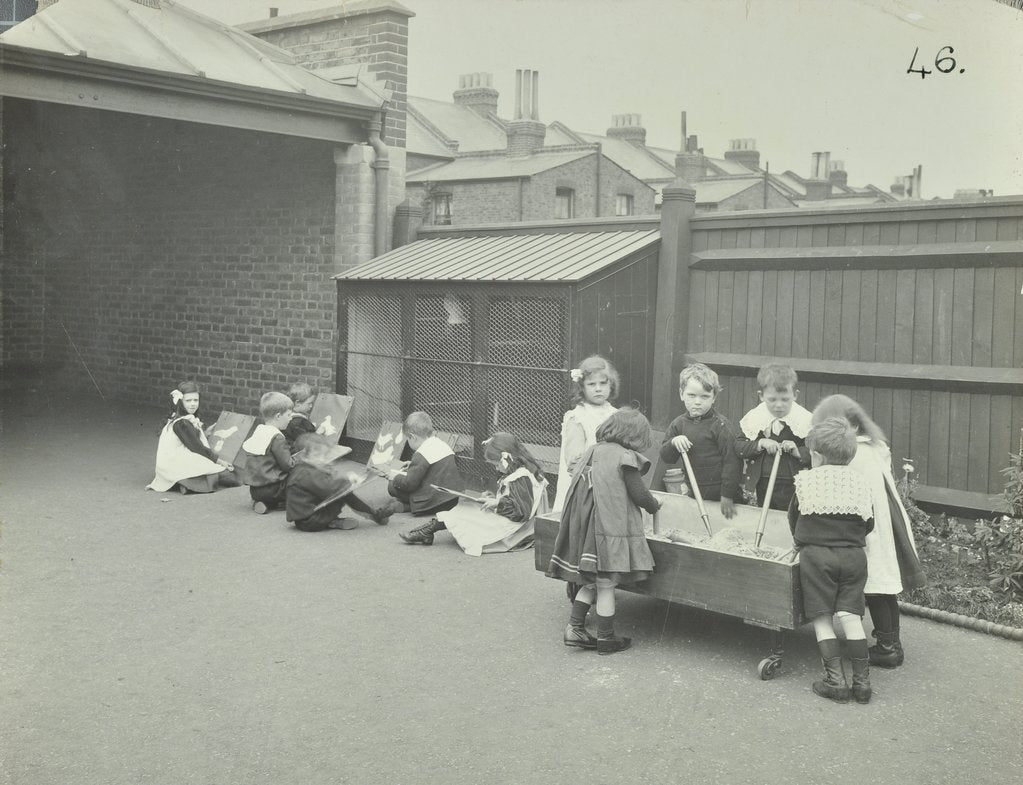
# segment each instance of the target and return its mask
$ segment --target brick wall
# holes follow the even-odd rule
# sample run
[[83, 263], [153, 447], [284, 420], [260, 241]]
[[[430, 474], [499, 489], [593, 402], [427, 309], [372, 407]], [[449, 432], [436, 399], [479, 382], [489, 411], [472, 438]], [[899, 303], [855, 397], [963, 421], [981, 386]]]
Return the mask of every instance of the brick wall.
[[61, 362], [83, 374], [83, 362], [106, 397], [165, 404], [167, 391], [183, 378], [196, 378], [204, 387], [206, 409], [222, 406], [252, 412], [262, 391], [283, 387], [297, 377], [332, 388], [335, 314], [334, 253], [335, 170], [332, 145], [308, 140], [6, 99], [5, 106], [6, 233], [3, 264], [4, 362]]
[[302, 65], [313, 70], [353, 64], [365, 64], [371, 76], [384, 80], [393, 91], [392, 99], [386, 106], [386, 121], [383, 137], [388, 145], [404, 148], [406, 135], [408, 34], [408, 17], [411, 12], [399, 10], [385, 1], [378, 6], [369, 6], [345, 12], [344, 7], [327, 9], [320, 13], [295, 14], [241, 25], [242, 29], [294, 54]]

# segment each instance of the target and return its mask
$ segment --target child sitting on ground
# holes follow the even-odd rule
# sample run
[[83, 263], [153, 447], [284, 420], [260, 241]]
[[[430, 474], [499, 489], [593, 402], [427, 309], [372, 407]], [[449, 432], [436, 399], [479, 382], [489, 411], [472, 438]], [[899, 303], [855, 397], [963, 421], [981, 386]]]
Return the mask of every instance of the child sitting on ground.
[[[357, 528], [355, 522], [339, 517], [343, 507], [350, 497], [341, 493], [347, 489], [353, 489], [356, 476], [339, 470], [334, 462], [350, 452], [349, 448], [328, 446], [316, 433], [304, 433], [299, 435], [294, 444], [296, 463], [288, 474], [286, 486], [286, 519], [302, 532], [316, 532], [328, 529], [348, 529]], [[333, 496], [335, 500], [320, 510], [314, 509], [321, 503]]]
[[[415, 451], [406, 468], [400, 471], [394, 470], [389, 471], [388, 493], [394, 498], [391, 511], [409, 511], [416, 516], [424, 516], [451, 509], [458, 503], [459, 497], [446, 491], [438, 490], [435, 486], [457, 491], [463, 490], [463, 483], [457, 467], [453, 450], [447, 443], [435, 436], [432, 420], [427, 413], [419, 411], [409, 415], [404, 424], [404, 429], [409, 446]], [[406, 543], [431, 545], [434, 533], [446, 527], [435, 518], [431, 518], [429, 522], [408, 532], [398, 534]]]
[[526, 447], [511, 433], [497, 432], [483, 443], [485, 460], [501, 473], [497, 486], [497, 495], [485, 494], [479, 506], [463, 503], [450, 510], [438, 513], [437, 517], [446, 527], [467, 554], [477, 556], [487, 553], [507, 552], [527, 547], [533, 543], [533, 519], [538, 513], [548, 512], [547, 482], [541, 466]]
[[758, 505], [763, 507], [776, 453], [782, 452], [769, 507], [778, 510], [787, 510], [793, 493], [793, 479], [797, 472], [810, 466], [810, 456], [805, 444], [805, 438], [811, 426], [811, 413], [796, 402], [797, 394], [797, 375], [793, 367], [777, 364], [767, 364], [760, 369], [757, 378], [761, 403], [742, 418], [739, 424], [741, 433], [736, 446], [739, 457], [746, 461], [746, 477], [755, 491]]
[[188, 492], [207, 493], [216, 489], [218, 476], [221, 472], [233, 470], [233, 466], [227, 461], [218, 457], [211, 449], [202, 424], [196, 415], [199, 406], [200, 394], [199, 386], [193, 381], [184, 381], [171, 394], [174, 408], [160, 434], [156, 460], [155, 476], [147, 488], [162, 492], [169, 490], [177, 484], [183, 493]]
[[680, 461], [683, 453], [687, 454], [695, 477], [688, 477], [687, 484], [692, 490], [694, 479], [704, 500], [720, 500], [721, 513], [728, 519], [735, 516], [734, 499], [738, 498], [741, 461], [735, 448], [737, 435], [733, 425], [713, 408], [716, 397], [721, 388], [717, 374], [704, 364], [696, 363], [684, 368], [680, 374], [680, 396], [686, 411], [669, 425], [660, 450], [660, 457], [663, 462], [674, 465]]
[[[571, 483], [547, 575], [583, 585], [576, 592], [564, 640], [565, 646], [597, 650], [598, 654], [609, 654], [630, 648], [631, 638], [617, 636], [614, 627], [616, 585], [645, 581], [655, 566], [645, 535], [641, 508], [653, 515], [661, 506], [644, 485], [642, 478], [651, 463], [641, 452], [650, 446], [650, 425], [638, 410], [626, 408], [614, 412], [597, 430], [597, 443], [581, 457]], [[597, 616], [597, 638], [593, 637], [585, 628], [586, 615], [595, 601]]]
[[254, 512], [264, 514], [283, 505], [285, 501], [287, 476], [293, 465], [293, 459], [282, 431], [292, 418], [293, 403], [289, 397], [279, 392], [268, 392], [260, 398], [260, 414], [263, 421], [243, 443], [241, 453], [244, 457], [243, 478], [250, 490]]
[[289, 387], [288, 396], [293, 402], [294, 408], [292, 417], [283, 431], [286, 440], [292, 453], [297, 453], [298, 449], [296, 442], [298, 437], [304, 433], [316, 433], [316, 427], [310, 419], [312, 408], [316, 399], [317, 391], [306, 382], [296, 382]]
[[813, 454], [815, 468], [798, 473], [794, 479], [795, 490], [788, 516], [800, 562], [800, 578], [804, 615], [812, 620], [824, 672], [823, 680], [813, 682], [812, 689], [818, 695], [839, 702], [847, 702], [850, 694], [842, 662], [841, 649], [834, 630], [833, 615], [837, 616], [844, 630], [852, 669], [852, 695], [858, 703], [867, 703], [871, 696], [868, 650], [862, 619], [865, 610], [864, 587], [867, 577], [867, 562], [864, 550], [866, 536], [874, 527], [870, 489], [862, 473], [849, 465], [857, 451], [856, 431], [845, 418], [830, 417], [815, 424], [808, 434], [808, 444]]

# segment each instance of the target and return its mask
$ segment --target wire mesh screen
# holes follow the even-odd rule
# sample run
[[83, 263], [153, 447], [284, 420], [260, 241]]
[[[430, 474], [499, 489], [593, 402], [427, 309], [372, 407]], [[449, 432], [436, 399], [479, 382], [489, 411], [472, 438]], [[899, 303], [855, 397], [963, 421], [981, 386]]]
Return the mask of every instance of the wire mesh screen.
[[[520, 436], [553, 471], [556, 465], [565, 390], [567, 317], [565, 299], [555, 296], [509, 296], [498, 285], [481, 291], [467, 286], [441, 292], [436, 289], [405, 290], [400, 297], [358, 292], [348, 297], [348, 350], [342, 361], [347, 364], [348, 393], [355, 396], [349, 434], [361, 439], [375, 439], [383, 419], [400, 420], [412, 410], [427, 411], [439, 431], [445, 431], [459, 458], [460, 469], [469, 483], [488, 484], [494, 480], [476, 446], [496, 430], [506, 430]], [[483, 313], [475, 313], [474, 303], [486, 303]]]
[[348, 423], [348, 434], [360, 439], [375, 440], [384, 421], [402, 421], [402, 338], [401, 301], [398, 297], [360, 296], [348, 300], [348, 315], [347, 394], [352, 395], [354, 400]]

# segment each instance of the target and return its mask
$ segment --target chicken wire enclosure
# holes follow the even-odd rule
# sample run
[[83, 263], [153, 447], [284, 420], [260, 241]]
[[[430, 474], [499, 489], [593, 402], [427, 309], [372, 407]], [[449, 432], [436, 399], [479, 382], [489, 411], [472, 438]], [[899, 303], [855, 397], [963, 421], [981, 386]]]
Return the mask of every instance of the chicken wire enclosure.
[[383, 420], [401, 421], [412, 410], [429, 412], [437, 429], [454, 435], [460, 466], [467, 479], [481, 482], [489, 478], [479, 444], [493, 432], [506, 429], [539, 450], [549, 464], [556, 462], [563, 405], [568, 393], [567, 348], [570, 344], [567, 289], [563, 287], [526, 291], [516, 287], [447, 286], [442, 289], [426, 285], [346, 284], [339, 308], [346, 329], [338, 359], [339, 387], [355, 397], [348, 423], [348, 436], [363, 440], [375, 439]]

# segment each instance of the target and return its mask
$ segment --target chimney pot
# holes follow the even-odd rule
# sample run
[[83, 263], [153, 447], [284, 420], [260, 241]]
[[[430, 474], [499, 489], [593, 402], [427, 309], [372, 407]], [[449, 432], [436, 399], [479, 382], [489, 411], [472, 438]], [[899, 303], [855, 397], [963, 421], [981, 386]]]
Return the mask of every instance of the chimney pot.
[[491, 86], [493, 76], [489, 73], [476, 73], [459, 75], [459, 89], [453, 93], [453, 100], [455, 104], [469, 108], [481, 116], [485, 117], [497, 113], [499, 92]]
[[641, 114], [620, 114], [612, 116], [612, 127], [607, 129], [606, 134], [609, 138], [619, 139], [640, 147], [644, 147], [646, 142], [646, 130], [642, 125]]
[[739, 163], [749, 169], [756, 171], [760, 169], [760, 153], [756, 149], [756, 140], [752, 138], [730, 139], [730, 149], [724, 152], [725, 159]]

